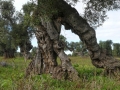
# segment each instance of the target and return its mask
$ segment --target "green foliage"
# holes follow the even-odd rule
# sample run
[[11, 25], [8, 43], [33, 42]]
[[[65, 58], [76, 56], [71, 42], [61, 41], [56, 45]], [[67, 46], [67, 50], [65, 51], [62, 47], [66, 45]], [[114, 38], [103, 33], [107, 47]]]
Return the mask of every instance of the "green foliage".
[[14, 8], [12, 0], [5, 1], [1, 0], [3, 1], [0, 1], [1, 9], [1, 13], [2, 17], [8, 20], [12, 23], [12, 18], [15, 11], [15, 8]]
[[120, 9], [120, 1], [118, 0], [83, 0], [83, 1], [86, 5], [85, 12], [84, 16], [87, 21], [88, 21], [90, 25], [94, 27], [98, 27], [98, 26], [102, 25], [102, 24], [106, 19], [107, 15], [106, 14], [107, 11]]
[[35, 6], [37, 6], [32, 2], [28, 2], [22, 6], [23, 12], [24, 13], [30, 15], [32, 11], [33, 11]]
[[33, 8], [34, 4], [29, 2], [27, 4], [23, 5], [23, 13], [19, 12], [17, 12], [15, 16], [16, 22], [14, 25], [11, 33], [13, 38], [14, 38], [14, 43], [21, 48], [19, 49], [24, 52], [25, 51], [29, 52], [32, 47], [31, 42], [31, 38], [33, 37], [34, 33], [34, 28], [31, 23], [32, 22], [31, 19], [31, 13], [34, 7]]
[[11, 34], [12, 29], [14, 24], [14, 17], [13, 19], [14, 16], [15, 8], [14, 8], [12, 0], [8, 0], [8, 1], [1, 0], [0, 3], [1, 8], [0, 15], [0, 39], [1, 37], [0, 42], [0, 50], [2, 53], [14, 51], [13, 54], [17, 48], [15, 44], [14, 45], [14, 40]]
[[113, 44], [112, 40], [108, 40], [104, 41], [100, 41], [99, 44], [99, 45], [101, 49], [105, 49], [107, 54], [110, 55], [112, 55], [112, 44]]
[[57, 0], [43, 0], [45, 1], [41, 0], [38, 0], [38, 9], [39, 7], [38, 11], [40, 12], [40, 15], [47, 19], [48, 17], [49, 19], [53, 17], [52, 16], [58, 12], [57, 7], [56, 9], [57, 5], [57, 2], [58, 4]]
[[68, 43], [68, 47], [70, 47], [71, 48], [73, 52], [73, 56], [77, 56], [80, 52], [81, 54], [81, 55], [85, 56], [83, 55], [87, 54], [87, 52], [85, 44], [81, 41], [78, 42], [72, 42]]
[[113, 40], [108, 40], [104, 41], [99, 41], [99, 44], [100, 48], [106, 50], [106, 54], [115, 56], [120, 57], [120, 43], [115, 43], [111, 41]]
[[14, 40], [12, 36], [11, 35], [11, 31], [10, 31], [5, 28], [1, 31], [0, 35], [0, 39], [1, 37], [0, 42], [0, 50], [2, 53], [6, 50], [14, 50], [12, 49], [16, 50], [17, 48], [14, 42]]
[[113, 55], [116, 56], [120, 57], [120, 43], [113, 43]]

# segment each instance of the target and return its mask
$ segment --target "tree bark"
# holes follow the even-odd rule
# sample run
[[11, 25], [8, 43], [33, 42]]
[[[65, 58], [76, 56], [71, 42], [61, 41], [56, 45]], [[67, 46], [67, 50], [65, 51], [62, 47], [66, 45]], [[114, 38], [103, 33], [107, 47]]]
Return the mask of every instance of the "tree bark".
[[34, 74], [42, 74], [43, 70], [43, 62], [42, 58], [39, 47], [36, 52], [36, 54], [33, 59], [29, 64], [26, 70], [26, 74], [25, 77], [26, 77], [32, 73], [32, 70]]

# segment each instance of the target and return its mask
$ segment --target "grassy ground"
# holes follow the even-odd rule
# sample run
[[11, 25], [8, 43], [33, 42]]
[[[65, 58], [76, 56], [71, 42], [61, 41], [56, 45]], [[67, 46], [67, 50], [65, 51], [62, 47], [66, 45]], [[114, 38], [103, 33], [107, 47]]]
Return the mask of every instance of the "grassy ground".
[[23, 58], [18, 58], [6, 60], [2, 58], [0, 58], [0, 63], [1, 61], [5, 61], [10, 65], [6, 67], [1, 67], [0, 65], [0, 90], [120, 90], [120, 77], [111, 77], [110, 75], [106, 76], [103, 75], [104, 71], [101, 69], [97, 69], [92, 65], [90, 60], [89, 58], [71, 57], [70, 57], [74, 67], [76, 68], [79, 73], [80, 78], [78, 81], [74, 82], [68, 81], [64, 81], [56, 80], [51, 78], [50, 75], [32, 75], [28, 78], [24, 78], [24, 76], [25, 70], [27, 66], [30, 61], [26, 61], [28, 62], [26, 64]]

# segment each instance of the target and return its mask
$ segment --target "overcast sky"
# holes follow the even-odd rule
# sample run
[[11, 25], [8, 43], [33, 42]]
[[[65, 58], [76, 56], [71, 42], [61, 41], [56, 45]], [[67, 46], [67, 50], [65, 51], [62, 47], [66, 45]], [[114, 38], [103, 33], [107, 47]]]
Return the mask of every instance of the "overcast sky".
[[[96, 33], [97, 41], [99, 42], [100, 40], [104, 41], [107, 40], [111, 40], [115, 43], [120, 43], [120, 39], [119, 41], [120, 35], [119, 33], [120, 29], [120, 10], [118, 11], [111, 11], [107, 13], [107, 14], [109, 18], [104, 22], [102, 26], [101, 26], [96, 29]], [[61, 33], [66, 37], [69, 42], [74, 41], [74, 42], [79, 41], [79, 40], [78, 36], [70, 32], [72, 31], [69, 30], [67, 31], [62, 28], [62, 32]], [[24, 4], [28, 1], [30, 0], [15, 0], [15, 3], [14, 4], [16, 8], [16, 10], [20, 11], [20, 8], [21, 10], [23, 4]], [[80, 14], [83, 14], [83, 10], [84, 6], [80, 3], [78, 3], [75, 8], [77, 9]], [[32, 43], [34, 46], [37, 46], [37, 42], [35, 38], [34, 40], [33, 38]]]

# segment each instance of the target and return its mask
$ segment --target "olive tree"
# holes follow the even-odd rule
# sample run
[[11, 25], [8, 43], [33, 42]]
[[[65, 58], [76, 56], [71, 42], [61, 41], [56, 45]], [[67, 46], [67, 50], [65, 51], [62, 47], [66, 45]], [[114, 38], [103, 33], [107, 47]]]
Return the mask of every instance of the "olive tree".
[[[61, 29], [61, 25], [65, 25], [64, 26], [66, 30], [70, 30], [77, 35], [78, 35], [82, 42], [85, 43], [86, 47], [89, 52], [90, 57], [93, 65], [97, 67], [98, 68], [103, 68], [109, 71], [113, 72], [120, 68], [120, 61], [115, 59], [111, 56], [109, 56], [104, 52], [105, 51], [100, 49], [100, 47], [97, 43], [96, 34], [94, 28], [100, 25], [105, 21], [106, 13], [107, 11], [111, 10], [115, 10], [120, 8], [120, 1], [116, 0], [84, 0], [83, 3], [86, 3], [85, 13], [84, 17], [80, 16], [76, 9], [70, 5], [72, 4], [70, 3], [75, 3], [79, 0], [37, 0], [37, 3], [35, 8], [33, 12], [32, 18], [34, 23], [34, 27], [36, 28], [35, 33], [38, 42], [38, 46], [39, 48], [36, 57], [29, 65], [29, 66], [26, 72], [28, 73], [29, 75], [31, 70], [34, 70], [40, 74], [45, 73], [50, 73], [54, 78], [61, 79], [65, 79], [76, 80], [79, 78], [77, 72], [73, 67], [70, 60], [64, 51], [64, 44], [59, 40], [60, 36]], [[57, 57], [59, 57], [61, 61], [61, 65], [58, 65], [57, 61]]]

